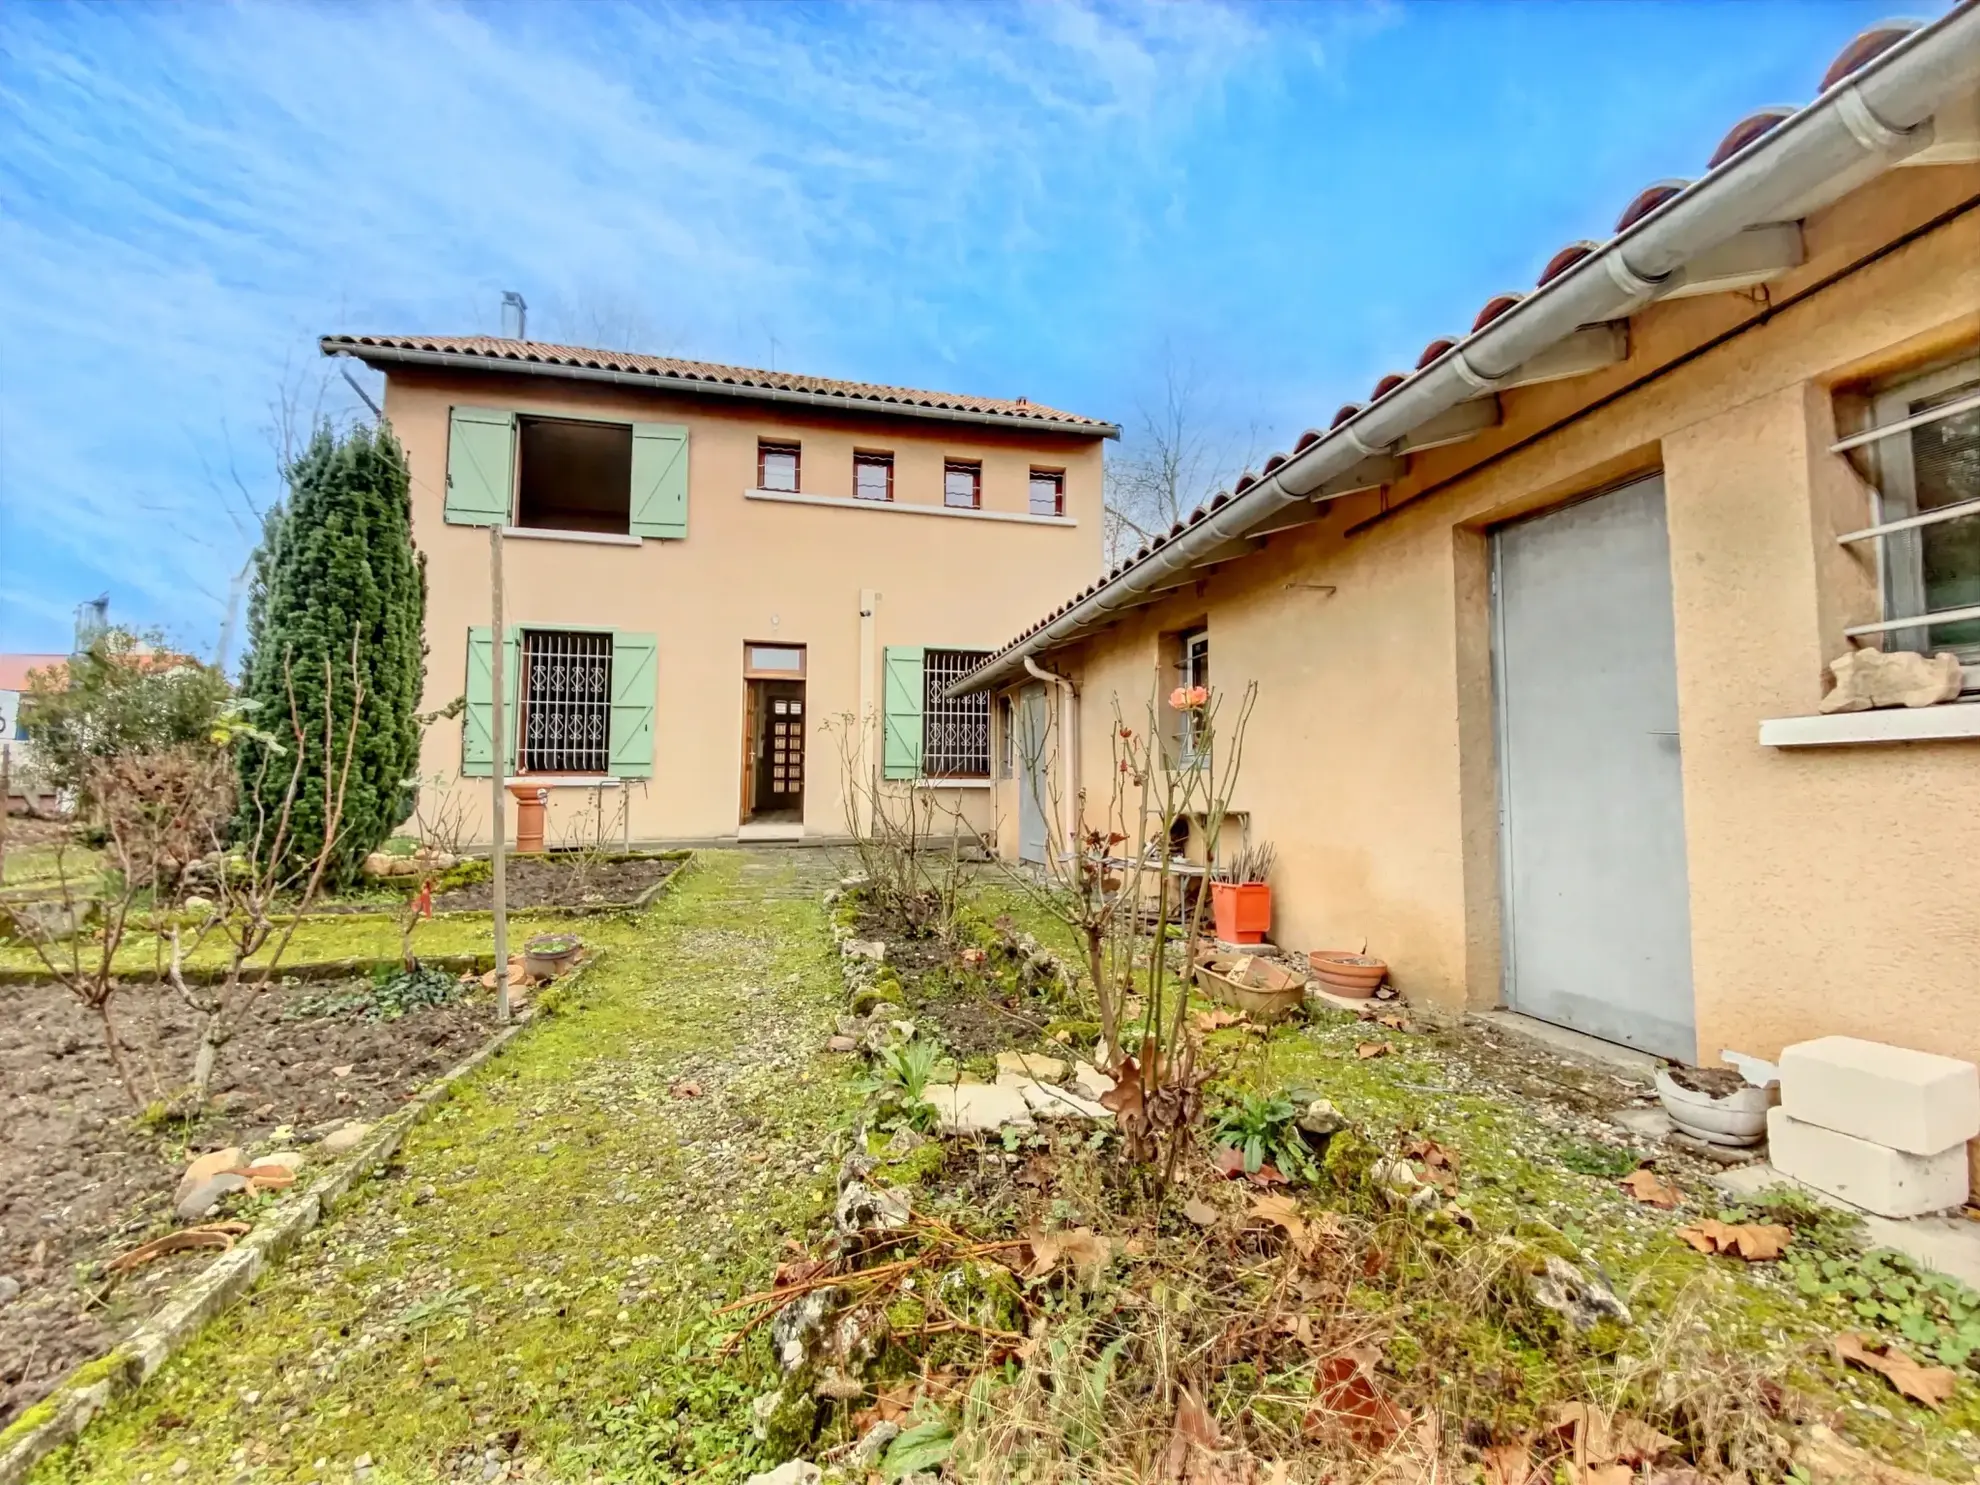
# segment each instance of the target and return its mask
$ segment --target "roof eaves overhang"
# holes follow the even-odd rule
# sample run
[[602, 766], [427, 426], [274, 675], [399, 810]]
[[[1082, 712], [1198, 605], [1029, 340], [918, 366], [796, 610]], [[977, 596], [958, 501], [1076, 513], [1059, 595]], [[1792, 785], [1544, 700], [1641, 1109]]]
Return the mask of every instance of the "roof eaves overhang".
[[1932, 115], [1980, 83], [1980, 5], [1966, 4], [1919, 28], [1827, 87], [1816, 100], [1779, 121], [1552, 276], [1525, 297], [1493, 300], [1472, 330], [1324, 432], [1308, 434], [1290, 455], [1217, 497], [947, 688], [950, 698], [1000, 687], [1025, 673], [1025, 658], [1069, 644], [1177, 585], [1177, 575], [1203, 562], [1203, 554], [1265, 527], [1294, 505], [1340, 498], [1326, 486], [1367, 461], [1395, 456], [1413, 431], [1463, 402], [1487, 396], [1514, 382], [1521, 367], [1575, 333], [1624, 318], [1683, 284], [1686, 264], [1754, 227], [1792, 219], [1844, 179], [1859, 181], [1933, 144]]
[[350, 356], [376, 369], [398, 366], [598, 382], [692, 396], [715, 396], [750, 402], [791, 404], [881, 416], [895, 416], [1096, 438], [1119, 439], [1119, 424], [1071, 421], [933, 406], [783, 388], [712, 381], [654, 373], [450, 352], [365, 344], [345, 335], [320, 336], [319, 349], [326, 356]]

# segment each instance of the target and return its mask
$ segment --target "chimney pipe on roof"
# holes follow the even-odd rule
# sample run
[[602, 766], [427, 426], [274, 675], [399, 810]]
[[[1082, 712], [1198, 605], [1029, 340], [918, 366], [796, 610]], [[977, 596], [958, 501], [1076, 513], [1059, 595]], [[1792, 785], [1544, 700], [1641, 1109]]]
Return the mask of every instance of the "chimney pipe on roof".
[[518, 291], [508, 290], [502, 293], [502, 324], [504, 338], [527, 340], [526, 331], [527, 304]]

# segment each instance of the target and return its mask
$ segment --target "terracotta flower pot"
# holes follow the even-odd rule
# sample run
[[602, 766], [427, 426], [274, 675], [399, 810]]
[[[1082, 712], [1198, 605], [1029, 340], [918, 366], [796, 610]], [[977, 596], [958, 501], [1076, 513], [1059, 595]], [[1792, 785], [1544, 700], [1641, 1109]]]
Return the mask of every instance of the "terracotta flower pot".
[[1211, 888], [1216, 937], [1226, 943], [1249, 944], [1263, 943], [1270, 928], [1272, 912], [1271, 887], [1264, 883], [1212, 883]]
[[1370, 998], [1388, 975], [1388, 967], [1383, 959], [1344, 951], [1315, 951], [1308, 953], [1309, 964], [1315, 977], [1332, 993], [1353, 998]]

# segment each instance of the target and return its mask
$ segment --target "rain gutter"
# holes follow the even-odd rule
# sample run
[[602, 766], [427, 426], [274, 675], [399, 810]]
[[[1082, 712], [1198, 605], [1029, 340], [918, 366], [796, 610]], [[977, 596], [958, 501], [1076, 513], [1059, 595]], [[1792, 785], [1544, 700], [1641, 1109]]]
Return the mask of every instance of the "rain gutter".
[[1931, 116], [1980, 75], [1980, 5], [1964, 5], [1904, 39], [1425, 366], [1270, 473], [1135, 562], [1130, 568], [948, 688], [952, 696], [998, 687], [1023, 672], [1024, 658], [1069, 642], [1159, 591], [1176, 586], [1176, 576], [1303, 500], [1365, 459], [1390, 454], [1407, 434], [1458, 403], [1487, 394], [1520, 366], [1583, 326], [1604, 323], [1642, 307], [1686, 261], [1751, 227], [1782, 220], [1787, 210], [1838, 175], [1869, 162], [1891, 163], [1932, 143]]

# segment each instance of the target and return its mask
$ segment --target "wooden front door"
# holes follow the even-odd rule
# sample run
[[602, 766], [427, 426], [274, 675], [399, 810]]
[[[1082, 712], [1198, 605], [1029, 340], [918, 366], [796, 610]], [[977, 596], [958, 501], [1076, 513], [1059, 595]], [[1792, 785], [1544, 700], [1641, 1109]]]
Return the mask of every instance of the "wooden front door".
[[761, 695], [756, 699], [757, 752], [753, 812], [802, 811], [805, 764], [805, 702], [803, 681], [760, 681]]

